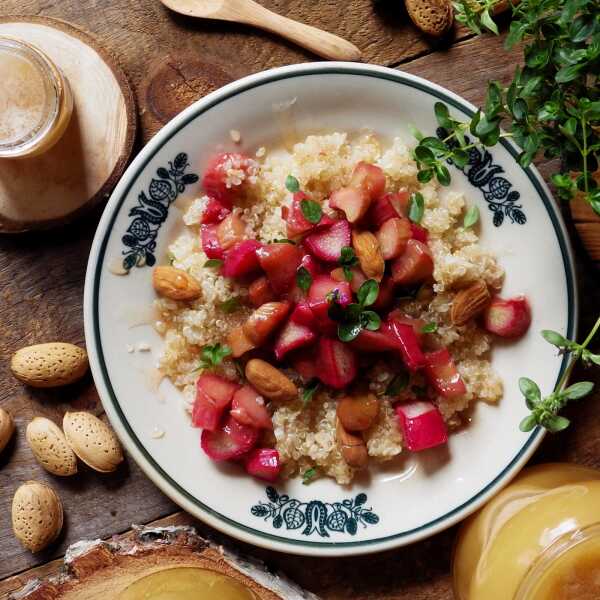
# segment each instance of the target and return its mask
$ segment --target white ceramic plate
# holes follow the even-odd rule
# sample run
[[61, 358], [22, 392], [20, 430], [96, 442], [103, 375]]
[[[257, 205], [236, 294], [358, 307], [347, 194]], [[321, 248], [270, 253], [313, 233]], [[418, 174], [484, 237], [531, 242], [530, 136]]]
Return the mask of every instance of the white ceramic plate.
[[[482, 244], [496, 253], [507, 273], [503, 294], [526, 293], [534, 309], [531, 331], [517, 343], [496, 346], [492, 363], [505, 382], [505, 394], [498, 406], [477, 405], [473, 425], [452, 436], [447, 449], [405, 456], [346, 489], [325, 478], [305, 487], [298, 479], [270, 487], [241, 473], [237, 467], [212, 463], [199, 449], [199, 431], [190, 427], [178, 392], [165, 380], [157, 391], [152, 375], [162, 343], [144, 316], [154, 297], [150, 266], [136, 265], [136, 257], [145, 256], [145, 262], [164, 261], [166, 248], [177, 232], [182, 217], [175, 198], [200, 193], [197, 176], [216, 147], [235, 148], [228, 135], [231, 128], [242, 132], [242, 150], [253, 151], [263, 144], [271, 149], [281, 143], [281, 120], [274, 115], [273, 106], [294, 100], [293, 123], [299, 136], [317, 132], [371, 130], [388, 139], [398, 134], [409, 141], [408, 122], [430, 135], [436, 133], [433, 104], [442, 99], [458, 117], [472, 116], [474, 107], [451, 92], [410, 74], [373, 66], [341, 63], [315, 63], [272, 70], [242, 79], [215, 92], [185, 110], [156, 135], [133, 162], [113, 194], [97, 230], [88, 266], [85, 294], [85, 326], [92, 371], [107, 414], [126, 448], [149, 477], [171, 498], [189, 512], [218, 529], [245, 541], [281, 551], [325, 556], [366, 553], [403, 545], [433, 534], [462, 519], [489, 499], [520, 470], [542, 439], [540, 429], [523, 435], [517, 425], [527, 411], [517, 386], [517, 377], [525, 375], [539, 382], [543, 392], [550, 392], [564, 364], [537, 332], [550, 327], [572, 337], [577, 317], [572, 256], [564, 226], [547, 188], [535, 168], [523, 169], [515, 162], [516, 148], [505, 142], [485, 153], [476, 153], [463, 174], [452, 167], [452, 186], [465, 192], [481, 209]], [[151, 352], [128, 353], [127, 347], [143, 341], [151, 345]], [[117, 276], [111, 270], [125, 259], [129, 275]], [[162, 440], [151, 437], [156, 426], [166, 432]]]

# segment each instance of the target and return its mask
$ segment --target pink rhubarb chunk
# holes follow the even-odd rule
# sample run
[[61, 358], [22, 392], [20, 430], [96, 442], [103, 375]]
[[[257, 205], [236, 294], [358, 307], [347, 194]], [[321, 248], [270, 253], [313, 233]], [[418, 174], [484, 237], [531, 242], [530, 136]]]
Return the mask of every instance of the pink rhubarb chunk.
[[350, 246], [351, 238], [351, 233], [350, 224], [345, 220], [339, 220], [329, 227], [321, 229], [309, 235], [305, 239], [305, 244], [309, 251], [317, 258], [326, 262], [336, 262], [340, 259], [342, 247]]
[[217, 224], [212, 225], [201, 225], [201, 238], [202, 248], [206, 255], [210, 259], [223, 259], [224, 255], [224, 251], [219, 241], [217, 234]]
[[269, 482], [275, 482], [277, 479], [281, 470], [279, 454], [276, 449], [268, 448], [256, 448], [249, 453], [245, 460], [245, 466], [247, 473], [253, 476]]
[[484, 314], [484, 326], [490, 332], [499, 336], [512, 339], [522, 337], [527, 331], [531, 323], [531, 313], [528, 301], [525, 296], [519, 296], [517, 297], [505, 300], [499, 297], [494, 297]]
[[329, 294], [337, 290], [337, 302], [344, 307], [352, 301], [352, 291], [349, 282], [345, 281], [336, 281], [328, 275], [322, 275], [315, 278], [308, 292], [308, 299], [310, 303], [320, 302], [326, 300]]
[[230, 413], [232, 417], [242, 424], [264, 429], [273, 429], [271, 417], [265, 405], [265, 400], [254, 388], [249, 385], [244, 385], [234, 393], [232, 401], [232, 407]]
[[351, 383], [355, 378], [357, 374], [357, 362], [355, 354], [349, 346], [336, 339], [322, 337], [319, 341], [317, 350], [318, 378], [326, 385], [335, 389], [342, 389]]
[[447, 398], [453, 398], [461, 396], [466, 393], [466, 387], [460, 375], [448, 350], [444, 348], [439, 350], [425, 354], [425, 363], [424, 372], [430, 384], [438, 393]]
[[414, 372], [421, 368], [425, 365], [425, 357], [420, 347], [419, 341], [412, 326], [400, 322], [394, 319], [391, 319], [382, 325], [382, 330], [390, 337], [397, 342], [400, 355], [409, 370]]
[[259, 429], [254, 427], [242, 424], [230, 415], [228, 415], [219, 428], [215, 431], [211, 431], [204, 429], [201, 435], [201, 446], [205, 453], [213, 460], [217, 461], [230, 460], [239, 458], [251, 450], [257, 443], [259, 436]]
[[310, 328], [305, 325], [300, 324], [294, 321], [292, 316], [281, 332], [275, 343], [274, 350], [275, 356], [277, 360], [281, 360], [290, 352], [294, 350], [305, 346], [311, 343], [316, 339], [316, 335]]
[[218, 428], [221, 417], [230, 404], [234, 394], [239, 387], [239, 385], [222, 377], [211, 374], [204, 374], [199, 377], [196, 386], [196, 397], [192, 413], [192, 422], [193, 426], [215, 431]]
[[411, 451], [420, 451], [438, 446], [446, 443], [448, 439], [447, 427], [440, 412], [432, 403], [418, 401], [407, 404], [397, 404], [395, 409], [403, 435], [406, 447]]
[[263, 245], [255, 240], [246, 240], [236, 244], [234, 247], [225, 254], [224, 264], [222, 268], [222, 273], [225, 277], [238, 278], [246, 276], [260, 270], [260, 264], [256, 252]]

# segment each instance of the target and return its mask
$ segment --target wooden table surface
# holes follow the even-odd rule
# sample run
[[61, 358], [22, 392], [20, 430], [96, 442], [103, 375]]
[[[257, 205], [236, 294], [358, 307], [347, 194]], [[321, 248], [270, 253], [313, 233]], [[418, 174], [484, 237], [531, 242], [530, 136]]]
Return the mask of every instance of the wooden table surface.
[[[129, 457], [115, 476], [102, 476], [84, 468], [75, 479], [52, 478], [38, 466], [24, 440], [25, 425], [36, 414], [58, 419], [69, 406], [102, 412], [91, 378], [69, 390], [39, 391], [25, 388], [10, 375], [9, 356], [22, 345], [57, 340], [83, 344], [82, 299], [86, 260], [101, 210], [97, 210], [72, 226], [52, 232], [0, 237], [0, 405], [15, 416], [19, 434], [0, 458], [0, 580], [0, 598], [35, 574], [51, 572], [68, 544], [83, 538], [107, 537], [127, 530], [132, 523], [146, 523], [165, 518], [169, 522], [191, 521], [144, 476]], [[167, 121], [195, 99], [234, 79], [272, 67], [314, 60], [314, 56], [274, 36], [236, 25], [187, 19], [169, 12], [155, 0], [3, 0], [0, 15], [40, 15], [64, 19], [94, 34], [118, 59], [129, 77], [139, 104], [140, 129], [137, 150]], [[474, 37], [463, 29], [455, 30], [447, 41], [433, 45], [413, 28], [399, 0], [262, 0], [269, 8], [348, 38], [364, 51], [364, 61], [397, 68], [428, 78], [479, 104], [489, 77], [508, 81], [518, 57], [502, 52], [502, 40], [492, 36]], [[405, 548], [368, 557], [327, 560], [295, 557], [244, 547], [325, 599], [451, 600], [450, 557], [454, 528], [430, 539]], [[51, 480], [64, 502], [67, 523], [58, 544], [35, 556], [24, 550], [13, 537], [10, 524], [10, 503], [15, 489], [23, 480], [32, 479]], [[574, 424], [562, 435], [546, 439], [534, 461], [562, 460], [600, 467], [599, 393], [570, 412]], [[582, 295], [582, 328], [591, 324], [600, 306], [600, 287], [592, 265], [574, 237]], [[200, 531], [225, 539], [199, 523]], [[546, 177], [551, 165], [541, 163], [540, 168]]]

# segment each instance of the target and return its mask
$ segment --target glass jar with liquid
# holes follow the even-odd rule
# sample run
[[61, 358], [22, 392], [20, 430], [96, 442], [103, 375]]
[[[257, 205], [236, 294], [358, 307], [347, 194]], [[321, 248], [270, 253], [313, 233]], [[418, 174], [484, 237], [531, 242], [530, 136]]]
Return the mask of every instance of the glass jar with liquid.
[[453, 560], [453, 575], [454, 593], [457, 600], [600, 600], [600, 471], [567, 464], [549, 464], [526, 468], [516, 480], [501, 492], [481, 510], [466, 521], [459, 532]]
[[46, 54], [30, 44], [12, 37], [0, 35], [0, 158], [21, 158], [39, 155], [51, 148], [60, 138], [66, 129], [71, 117], [73, 106], [72, 94], [67, 80]]

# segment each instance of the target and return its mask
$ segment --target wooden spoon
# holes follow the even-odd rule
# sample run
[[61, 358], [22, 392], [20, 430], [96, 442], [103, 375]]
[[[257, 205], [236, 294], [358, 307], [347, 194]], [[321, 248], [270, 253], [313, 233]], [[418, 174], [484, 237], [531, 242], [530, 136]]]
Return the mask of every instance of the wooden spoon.
[[265, 8], [253, 0], [160, 0], [163, 4], [172, 10], [183, 15], [242, 23], [255, 26], [282, 36], [310, 50], [320, 56], [334, 60], [357, 61], [361, 59], [361, 51], [351, 43], [340, 37], [308, 25], [287, 18], [277, 14]]

